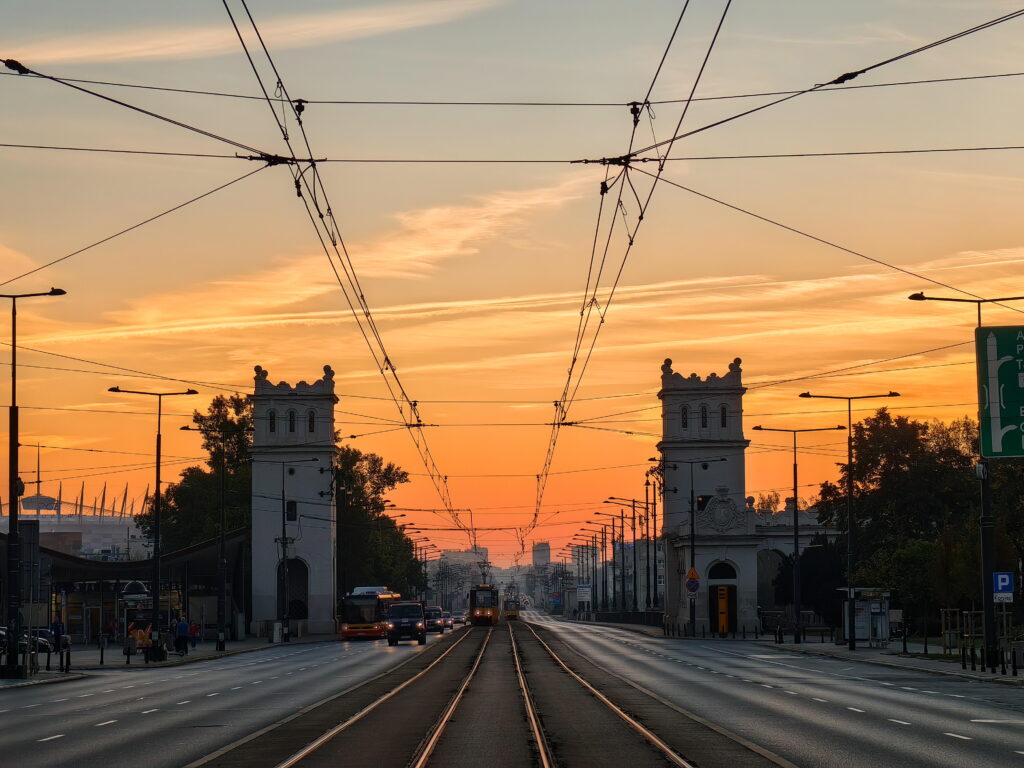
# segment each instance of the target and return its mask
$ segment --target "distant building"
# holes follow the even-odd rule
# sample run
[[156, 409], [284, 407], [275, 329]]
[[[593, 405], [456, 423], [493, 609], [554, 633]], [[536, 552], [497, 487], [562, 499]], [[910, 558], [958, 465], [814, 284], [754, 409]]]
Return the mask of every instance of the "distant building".
[[532, 562], [535, 567], [540, 567], [549, 565], [551, 561], [550, 550], [550, 544], [547, 542], [538, 542], [533, 544], [532, 557]]

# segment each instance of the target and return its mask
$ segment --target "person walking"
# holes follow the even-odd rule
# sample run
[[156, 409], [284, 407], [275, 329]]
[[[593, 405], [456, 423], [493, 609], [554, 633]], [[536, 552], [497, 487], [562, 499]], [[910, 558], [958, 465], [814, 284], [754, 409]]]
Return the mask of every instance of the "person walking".
[[199, 624], [193, 620], [189, 625], [188, 633], [190, 644], [192, 649], [195, 649], [199, 640], [201, 629]]
[[176, 626], [175, 641], [175, 650], [179, 655], [184, 656], [188, 653], [189, 625], [184, 616], [180, 616]]

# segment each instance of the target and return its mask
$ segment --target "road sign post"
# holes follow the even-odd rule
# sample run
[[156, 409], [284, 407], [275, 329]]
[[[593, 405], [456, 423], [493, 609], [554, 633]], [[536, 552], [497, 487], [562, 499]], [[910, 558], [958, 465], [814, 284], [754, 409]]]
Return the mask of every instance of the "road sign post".
[[695, 615], [696, 601], [700, 588], [700, 582], [699, 575], [695, 567], [690, 567], [687, 576], [685, 584], [690, 608], [690, 632], [695, 636], [696, 632], [695, 621]]
[[979, 325], [975, 331], [979, 413], [979, 446], [981, 457], [978, 467], [981, 490], [981, 514], [980, 519], [985, 658], [993, 672], [996, 649], [994, 573], [994, 517], [992, 511], [991, 486], [987, 459], [993, 459], [1024, 456], [1024, 327], [1016, 326], [983, 327]]

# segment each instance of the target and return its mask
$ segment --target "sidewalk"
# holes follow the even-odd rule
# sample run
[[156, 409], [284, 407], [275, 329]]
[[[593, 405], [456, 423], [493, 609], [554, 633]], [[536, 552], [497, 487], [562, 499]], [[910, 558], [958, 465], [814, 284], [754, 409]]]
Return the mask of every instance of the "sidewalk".
[[[216, 652], [216, 643], [211, 641], [201, 643], [184, 657], [171, 653], [166, 661], [146, 663], [142, 652], [132, 656], [128, 665], [120, 644], [108, 646], [103, 653], [104, 664], [100, 665], [101, 651], [95, 646], [76, 646], [71, 649], [71, 673], [63, 674], [57, 671], [59, 664], [59, 654], [51, 654], [51, 671], [45, 671], [46, 658], [44, 653], [39, 656], [40, 672], [28, 680], [14, 679], [0, 679], [0, 690], [9, 688], [79, 679], [85, 676], [81, 672], [93, 670], [122, 671], [134, 671], [160, 667], [171, 667], [265, 649], [273, 646], [264, 638], [247, 638], [237, 641], [228, 641], [226, 651]], [[292, 639], [288, 645], [297, 645], [340, 640], [336, 634], [310, 635]]]

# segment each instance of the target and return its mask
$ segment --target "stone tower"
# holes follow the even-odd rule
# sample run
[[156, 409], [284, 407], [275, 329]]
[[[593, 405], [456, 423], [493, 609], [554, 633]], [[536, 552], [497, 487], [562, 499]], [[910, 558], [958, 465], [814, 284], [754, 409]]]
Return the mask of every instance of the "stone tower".
[[[712, 373], [704, 379], [692, 372], [687, 378], [673, 371], [671, 359], [663, 362], [659, 398], [662, 402], [663, 432], [658, 447], [665, 472], [664, 527], [666, 546], [666, 621], [682, 626], [690, 622], [692, 601], [696, 632], [704, 627], [710, 632], [739, 630], [745, 625], [750, 631], [757, 619], [757, 540], [755, 536], [756, 516], [748, 507], [745, 495], [745, 451], [749, 441], [743, 437], [742, 414], [743, 393], [741, 360], [737, 357], [723, 376]], [[686, 590], [687, 573], [695, 567], [701, 585], [695, 593]], [[694, 536], [691, 541], [691, 491], [693, 500]]]
[[302, 380], [293, 386], [285, 382], [272, 384], [263, 368], [256, 365], [253, 402], [254, 434], [252, 449], [252, 632], [266, 635], [272, 623], [287, 616], [293, 634], [304, 620], [308, 633], [330, 633], [335, 631], [336, 597], [336, 532], [332, 490], [332, 473], [336, 452], [334, 441], [334, 371], [325, 365], [323, 378], [310, 384]]

